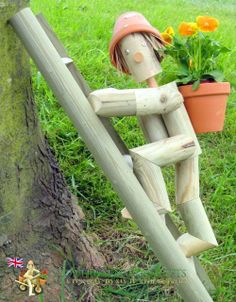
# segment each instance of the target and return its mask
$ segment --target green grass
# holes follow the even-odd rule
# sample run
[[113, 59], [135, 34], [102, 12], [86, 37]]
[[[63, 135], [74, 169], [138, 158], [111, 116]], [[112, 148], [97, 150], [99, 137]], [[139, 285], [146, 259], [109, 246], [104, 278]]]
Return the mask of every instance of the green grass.
[[[136, 83], [128, 76], [119, 76], [109, 62], [108, 47], [115, 19], [123, 12], [133, 10], [141, 12], [162, 32], [169, 24], [176, 28], [181, 21], [193, 21], [197, 15], [212, 15], [220, 20], [220, 29], [212, 34], [226, 46], [232, 49], [231, 56], [222, 63], [226, 77], [232, 84], [232, 93], [229, 99], [225, 127], [222, 133], [199, 135], [199, 140], [203, 150], [200, 160], [201, 168], [201, 196], [212, 225], [219, 243], [219, 247], [203, 253], [200, 258], [203, 265], [209, 273], [218, 289], [214, 301], [223, 302], [235, 301], [236, 285], [236, 245], [235, 241], [236, 217], [236, 109], [236, 94], [235, 90], [236, 80], [236, 41], [235, 37], [236, 27], [235, 19], [236, 5], [234, 0], [222, 1], [211, 0], [205, 1], [164, 0], [160, 1], [102, 0], [78, 1], [74, 0], [60, 1], [32, 0], [31, 5], [35, 13], [42, 12], [50, 23], [93, 90], [107, 87], [128, 88], [137, 87]], [[124, 221], [119, 214], [123, 206], [122, 202], [113, 190], [69, 120], [59, 106], [52, 93], [41, 76], [33, 69], [33, 80], [35, 96], [38, 106], [40, 121], [59, 162], [72, 192], [79, 197], [79, 202], [86, 214], [87, 220], [86, 230], [91, 234], [106, 256], [110, 267], [118, 271], [132, 270], [135, 268], [143, 272], [148, 271], [157, 261], [133, 221]], [[139, 301], [175, 301], [181, 301], [176, 297], [158, 298], [158, 291], [156, 287], [141, 285], [131, 288], [122, 285], [104, 288], [96, 292], [96, 301]], [[135, 118], [117, 118], [113, 120], [116, 128], [129, 147], [134, 147], [144, 143], [143, 139]], [[168, 169], [165, 173], [171, 198], [174, 204], [173, 169]], [[181, 223], [177, 216], [177, 222]]]

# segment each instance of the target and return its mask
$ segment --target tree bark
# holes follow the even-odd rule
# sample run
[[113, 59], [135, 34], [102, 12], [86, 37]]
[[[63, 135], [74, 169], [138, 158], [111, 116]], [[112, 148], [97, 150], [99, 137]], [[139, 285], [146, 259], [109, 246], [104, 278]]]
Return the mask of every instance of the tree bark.
[[[87, 268], [102, 267], [105, 262], [104, 257], [96, 250], [91, 240], [85, 233], [83, 229], [84, 214], [69, 191], [52, 153], [46, 141], [41, 133], [36, 114], [31, 87], [29, 59], [22, 45], [7, 21], [12, 16], [19, 10], [28, 4], [28, 1], [20, 0], [0, 1], [0, 129], [0, 257], [1, 261], [0, 280], [0, 301], [39, 301], [35, 298], [29, 299], [26, 294], [19, 291], [14, 280], [18, 277], [19, 269], [8, 268], [5, 259], [9, 257], [23, 257], [26, 262], [32, 258], [37, 268], [46, 268], [50, 271], [48, 284], [44, 288], [45, 301], [59, 301], [60, 291], [60, 270], [65, 256], [79, 267]], [[71, 299], [68, 292], [67, 302]]]

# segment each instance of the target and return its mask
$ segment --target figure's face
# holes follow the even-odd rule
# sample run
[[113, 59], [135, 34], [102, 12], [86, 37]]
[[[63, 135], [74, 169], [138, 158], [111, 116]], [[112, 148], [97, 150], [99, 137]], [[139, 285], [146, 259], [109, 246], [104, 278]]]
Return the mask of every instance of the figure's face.
[[130, 72], [138, 83], [146, 80], [152, 77], [161, 72], [161, 67], [152, 47], [147, 42], [143, 35], [138, 33], [133, 33], [123, 38], [119, 44], [124, 58], [128, 66]]
[[30, 271], [31, 270], [34, 268], [34, 264], [33, 261], [30, 260], [27, 265], [27, 267]]

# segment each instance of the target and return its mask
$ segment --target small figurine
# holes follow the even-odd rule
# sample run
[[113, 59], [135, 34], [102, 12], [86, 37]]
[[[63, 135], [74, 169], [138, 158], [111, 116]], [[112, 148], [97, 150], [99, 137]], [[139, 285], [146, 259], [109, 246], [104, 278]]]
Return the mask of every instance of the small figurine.
[[[29, 287], [29, 296], [33, 296], [36, 295], [32, 292], [33, 290], [33, 286], [32, 282], [36, 277], [40, 276], [40, 271], [36, 269], [32, 260], [29, 260], [27, 264], [27, 269], [28, 269], [26, 273], [24, 274], [25, 280], [27, 283]], [[35, 273], [38, 275], [34, 276], [34, 274]]]
[[48, 276], [48, 272], [49, 271], [45, 270], [40, 271], [36, 269], [34, 264], [32, 260], [29, 260], [27, 264], [27, 270], [21, 270], [18, 280], [14, 280], [19, 284], [19, 289], [22, 291], [26, 291], [28, 286], [29, 290], [29, 296], [34, 296], [36, 292], [37, 296], [43, 292], [43, 290], [42, 286], [45, 285]]

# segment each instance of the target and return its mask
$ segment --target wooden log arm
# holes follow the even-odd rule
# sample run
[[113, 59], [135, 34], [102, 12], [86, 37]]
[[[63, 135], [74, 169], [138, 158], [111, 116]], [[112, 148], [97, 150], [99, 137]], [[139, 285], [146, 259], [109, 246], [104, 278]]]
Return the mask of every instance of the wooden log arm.
[[177, 109], [183, 102], [183, 97], [178, 91], [175, 81], [157, 88], [152, 88], [130, 89], [120, 90], [112, 88], [103, 89], [92, 92], [89, 96], [89, 100], [96, 114], [100, 116], [110, 117], [115, 116], [120, 116], [141, 115], [139, 116], [154, 114], [165, 114]]

